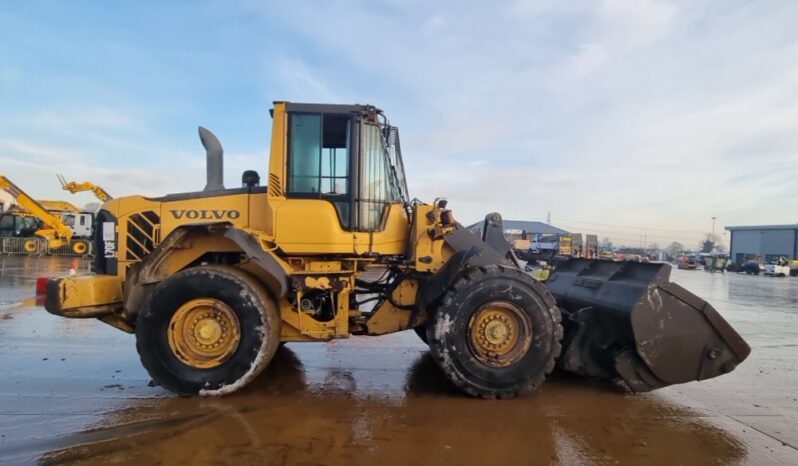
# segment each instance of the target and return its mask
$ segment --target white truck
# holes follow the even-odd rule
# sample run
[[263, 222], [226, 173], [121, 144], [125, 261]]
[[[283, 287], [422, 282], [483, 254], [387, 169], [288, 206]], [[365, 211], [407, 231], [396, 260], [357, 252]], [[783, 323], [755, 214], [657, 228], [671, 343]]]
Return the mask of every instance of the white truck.
[[780, 258], [776, 261], [764, 265], [764, 270], [763, 272], [765, 276], [785, 277], [790, 275], [790, 270], [789, 263], [786, 258]]

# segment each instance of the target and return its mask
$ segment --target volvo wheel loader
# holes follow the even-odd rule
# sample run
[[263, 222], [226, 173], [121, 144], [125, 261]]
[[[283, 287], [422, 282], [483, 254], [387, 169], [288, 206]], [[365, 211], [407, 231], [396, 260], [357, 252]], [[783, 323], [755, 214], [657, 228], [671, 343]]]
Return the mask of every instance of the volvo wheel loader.
[[97, 319], [134, 335], [141, 361], [156, 383], [176, 393], [186, 395], [223, 395], [246, 385], [266, 369], [280, 342], [324, 341], [356, 335], [379, 335], [413, 329], [428, 346], [445, 375], [467, 394], [487, 398], [508, 398], [539, 388], [559, 359], [563, 370], [620, 382], [635, 392], [728, 373], [749, 354], [749, 347], [709, 304], [667, 280], [670, 266], [575, 260], [560, 267], [544, 285], [523, 271], [505, 241], [500, 214], [488, 214], [479, 237], [459, 224], [443, 199], [427, 204], [409, 197], [402, 161], [399, 133], [379, 109], [368, 105], [335, 105], [276, 102], [272, 111], [273, 124], [266, 186], [261, 186], [256, 170], [243, 173], [241, 188], [225, 189], [222, 183], [222, 147], [214, 135], [202, 127], [198, 131], [207, 156], [207, 185], [203, 191], [154, 197], [130, 196], [107, 201], [97, 215], [93, 274], [52, 278], [43, 283], [47, 311], [58, 316]]

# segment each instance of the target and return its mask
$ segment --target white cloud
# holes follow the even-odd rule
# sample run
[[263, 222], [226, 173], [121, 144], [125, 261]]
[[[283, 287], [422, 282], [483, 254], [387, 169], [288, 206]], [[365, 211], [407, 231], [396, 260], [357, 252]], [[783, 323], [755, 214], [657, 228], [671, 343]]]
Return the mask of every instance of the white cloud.
[[119, 111], [106, 108], [93, 108], [74, 111], [59, 112], [52, 110], [47, 110], [33, 115], [26, 119], [27, 124], [46, 128], [52, 131], [69, 132], [88, 129], [106, 130], [124, 130], [129, 131], [142, 129], [143, 125], [138, 119], [128, 114]]
[[[710, 5], [610, 1], [591, 9], [565, 11], [572, 27], [553, 37], [546, 34], [562, 21], [558, 7], [507, 18], [500, 12], [463, 10], [443, 16], [438, 11], [419, 17], [419, 24], [434, 24], [434, 37], [416, 33], [399, 21], [386, 27], [380, 18], [361, 18], [367, 29], [376, 23], [387, 39], [384, 56], [360, 45], [355, 67], [389, 58], [403, 66], [395, 80], [390, 62], [372, 69], [391, 70], [378, 74], [390, 82], [412, 83], [413, 111], [399, 107], [403, 119], [392, 118], [402, 127], [411, 188], [429, 200], [437, 195], [448, 195], [461, 218], [476, 219], [489, 210], [501, 210], [515, 218], [540, 218], [549, 210], [588, 220], [696, 231], [707, 228], [712, 214], [727, 223], [788, 222], [790, 205], [785, 194], [796, 190], [751, 172], [756, 165], [776, 166], [788, 172], [780, 181], [797, 174], [793, 161], [798, 141], [787, 133], [798, 109], [794, 66], [795, 46], [779, 39], [793, 30], [783, 11], [758, 11], [735, 17], [718, 17]], [[492, 166], [461, 165], [459, 161], [494, 159]], [[345, 60], [352, 51], [343, 43], [335, 43]], [[427, 44], [415, 47], [419, 34]], [[482, 27], [472, 27], [478, 17]]]
[[334, 87], [323, 80], [324, 73], [317, 68], [313, 67], [302, 61], [297, 59], [283, 59], [276, 67], [283, 85], [282, 91], [286, 94], [274, 100], [285, 100], [289, 101], [293, 100], [336, 103], [340, 102], [339, 94], [330, 88]]
[[645, 0], [602, 0], [596, 13], [597, 34], [614, 47], [623, 49], [640, 47], [648, 45], [664, 37], [668, 32], [676, 16], [677, 8], [674, 3], [665, 1]]
[[[272, 41], [241, 35], [241, 45], [264, 42], [270, 53], [249, 52], [235, 60], [260, 62], [263, 84], [255, 91], [277, 100], [373, 103], [380, 106], [400, 128], [411, 193], [428, 200], [446, 195], [461, 221], [475, 221], [491, 210], [503, 211], [505, 217], [542, 219], [549, 210], [553, 216], [602, 223], [697, 231], [709, 228], [709, 217], [717, 216], [719, 225], [794, 221], [792, 201], [798, 196], [798, 134], [793, 127], [798, 115], [798, 37], [792, 22], [798, 11], [796, 2], [720, 4], [706, 1], [655, 1], [651, 0], [464, 2], [454, 8], [450, 3], [354, 0], [343, 4], [336, 2], [243, 3], [242, 10], [217, 19], [222, 30], [235, 30], [242, 17], [267, 29], [278, 29]], [[2, 155], [25, 163], [60, 164], [53, 140], [63, 140], [65, 153], [77, 157], [73, 169], [119, 184], [119, 193], [201, 188], [203, 157], [187, 153], [152, 126], [146, 105], [135, 110], [94, 105], [83, 113], [78, 105], [42, 111], [15, 123], [21, 134], [3, 136]], [[241, 170], [254, 167], [265, 178], [265, 155], [245, 151], [228, 155], [227, 184], [236, 183]], [[92, 167], [114, 165], [113, 175]], [[181, 176], [170, 178], [164, 173], [181, 169]], [[229, 120], [239, 118], [231, 104]], [[235, 140], [225, 140], [230, 147], [242, 147]], [[160, 173], [149, 180], [141, 173]], [[141, 135], [160, 135], [150, 141]]]

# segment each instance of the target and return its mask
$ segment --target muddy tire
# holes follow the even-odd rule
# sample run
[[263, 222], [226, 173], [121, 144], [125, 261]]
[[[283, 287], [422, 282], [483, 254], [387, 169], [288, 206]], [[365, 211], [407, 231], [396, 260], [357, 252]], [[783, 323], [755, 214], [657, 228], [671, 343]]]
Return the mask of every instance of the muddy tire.
[[137, 319], [136, 332], [137, 347], [142, 363], [156, 383], [173, 392], [182, 395], [227, 395], [248, 384], [262, 372], [272, 359], [279, 344], [281, 319], [275, 302], [254, 277], [234, 267], [212, 265], [192, 268], [180, 272], [157, 285], [144, 303]]
[[428, 345], [427, 333], [427, 329], [426, 325], [422, 326], [416, 327], [413, 330], [418, 336], [421, 340], [424, 343]]
[[485, 398], [509, 398], [535, 390], [542, 385], [546, 376], [554, 367], [561, 350], [562, 329], [560, 312], [553, 297], [543, 285], [515, 268], [494, 265], [472, 269], [454, 283], [444, 296], [428, 322], [427, 337], [433, 357], [448, 378], [457, 386], [470, 395]]

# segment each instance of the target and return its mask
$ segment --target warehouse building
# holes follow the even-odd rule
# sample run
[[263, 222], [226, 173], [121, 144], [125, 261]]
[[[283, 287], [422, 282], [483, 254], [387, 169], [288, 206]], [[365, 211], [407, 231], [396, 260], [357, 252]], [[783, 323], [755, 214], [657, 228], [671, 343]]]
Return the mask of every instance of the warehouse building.
[[[542, 222], [533, 221], [503, 220], [504, 235], [508, 241], [519, 240], [525, 240], [536, 241], [545, 235], [567, 235], [569, 232]], [[477, 222], [467, 227], [478, 234], [480, 234], [483, 226], [483, 222]]]
[[762, 261], [767, 263], [775, 261], [781, 257], [795, 260], [798, 256], [798, 223], [788, 225], [748, 226], [728, 226], [724, 228], [731, 234], [730, 246], [730, 259], [739, 265], [749, 260]]

